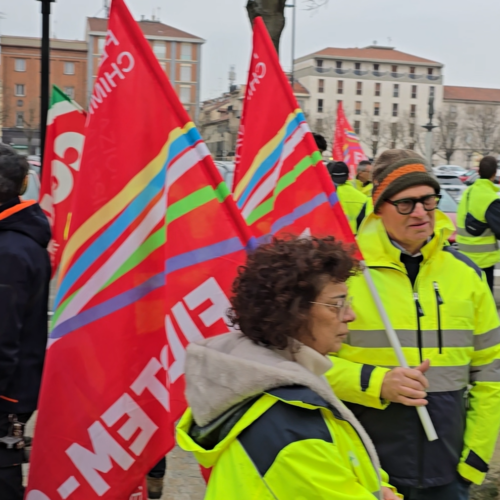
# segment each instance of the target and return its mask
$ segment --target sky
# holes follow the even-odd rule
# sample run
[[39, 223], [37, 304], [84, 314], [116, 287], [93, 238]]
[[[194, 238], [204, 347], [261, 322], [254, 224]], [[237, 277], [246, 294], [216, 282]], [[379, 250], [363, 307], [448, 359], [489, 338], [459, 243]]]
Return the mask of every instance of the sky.
[[[300, 57], [327, 47], [364, 47], [377, 41], [378, 45], [390, 45], [401, 51], [444, 63], [444, 84], [455, 85], [500, 88], [499, 28], [500, 14], [500, 2], [492, 0], [372, 0], [328, 0], [327, 4], [314, 11], [306, 11], [304, 0], [295, 0], [297, 4], [296, 57]], [[154, 13], [162, 22], [206, 39], [202, 57], [202, 99], [215, 97], [228, 89], [230, 65], [236, 66], [237, 83], [245, 83], [251, 48], [251, 31], [245, 8], [246, 0], [125, 0], [135, 18], [139, 19], [143, 15], [150, 20]], [[85, 17], [103, 15], [104, 0], [57, 0], [52, 6], [51, 34], [62, 39], [85, 39]], [[0, 0], [0, 33], [4, 35], [41, 36], [40, 2], [35, 0]], [[282, 36], [280, 55], [284, 70], [291, 68], [291, 8], [287, 8], [287, 24]]]

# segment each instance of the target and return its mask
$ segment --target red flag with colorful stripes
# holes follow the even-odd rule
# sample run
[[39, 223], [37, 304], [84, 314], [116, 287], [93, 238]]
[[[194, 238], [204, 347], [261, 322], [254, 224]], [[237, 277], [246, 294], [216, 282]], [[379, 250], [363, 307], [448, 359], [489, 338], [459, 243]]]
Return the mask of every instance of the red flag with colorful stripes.
[[184, 348], [191, 341], [228, 331], [225, 317], [231, 283], [238, 265], [243, 263], [251, 236], [199, 135], [140, 30], [122, 0], [113, 0], [104, 52], [90, 103], [87, 130], [68, 241], [61, 260], [59, 284], [41, 393], [26, 500], [91, 499], [122, 500], [131, 496], [146, 474], [174, 444], [173, 422], [185, 408], [183, 393]]
[[362, 160], [369, 160], [363, 151], [358, 137], [352, 128], [344, 113], [342, 101], [339, 101], [337, 109], [337, 117], [334, 135], [333, 156], [334, 160], [339, 161], [343, 161], [348, 165], [350, 172], [350, 177], [355, 179], [357, 166]]
[[273, 235], [286, 234], [324, 236], [332, 234], [346, 242], [355, 241], [339, 202], [333, 185], [302, 112], [299, 108], [291, 87], [280, 65], [278, 56], [263, 21], [259, 16], [254, 23], [253, 49], [238, 141], [234, 187], [234, 198], [244, 217], [259, 242]]
[[84, 142], [84, 131], [86, 119], [86, 114], [81, 107], [54, 84], [52, 92], [51, 104], [48, 113], [46, 138], [44, 152], [43, 167], [40, 195], [40, 205], [51, 225], [52, 237], [49, 247], [53, 276], [57, 270], [67, 237], [66, 232], [70, 221], [73, 189], [78, 178], [82, 151]]

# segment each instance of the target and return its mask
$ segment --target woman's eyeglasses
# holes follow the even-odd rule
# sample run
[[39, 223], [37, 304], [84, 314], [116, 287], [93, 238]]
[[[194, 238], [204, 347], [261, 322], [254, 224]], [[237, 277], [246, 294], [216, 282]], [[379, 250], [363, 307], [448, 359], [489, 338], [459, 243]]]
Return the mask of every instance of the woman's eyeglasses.
[[437, 194], [433, 194], [417, 198], [408, 198], [397, 200], [384, 200], [388, 203], [396, 207], [399, 214], [404, 215], [410, 215], [415, 209], [417, 203], [421, 203], [425, 211], [429, 212], [435, 210], [437, 207], [442, 196]]
[[334, 308], [339, 310], [339, 319], [342, 321], [345, 314], [350, 307], [351, 309], [353, 299], [351, 296], [346, 298], [338, 299], [335, 304], [331, 303], [325, 303], [312, 301], [309, 303], [313, 304], [322, 305], [326, 307], [331, 310]]

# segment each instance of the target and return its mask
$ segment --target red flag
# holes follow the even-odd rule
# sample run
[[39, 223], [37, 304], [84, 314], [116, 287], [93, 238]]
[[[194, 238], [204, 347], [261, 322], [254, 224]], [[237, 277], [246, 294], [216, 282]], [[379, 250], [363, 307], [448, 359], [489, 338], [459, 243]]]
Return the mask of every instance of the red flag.
[[53, 275], [56, 271], [63, 251], [66, 239], [65, 230], [69, 222], [73, 190], [78, 177], [81, 157], [84, 140], [84, 130], [86, 118], [86, 114], [81, 107], [54, 85], [52, 93], [51, 105], [48, 112], [47, 127], [43, 164], [43, 170], [40, 194], [40, 205], [51, 225], [52, 239], [49, 246]]
[[334, 160], [339, 161], [343, 161], [349, 166], [351, 178], [355, 178], [356, 174], [356, 168], [360, 161], [368, 160], [362, 149], [358, 136], [354, 132], [345, 115], [342, 102], [339, 102], [337, 108], [337, 115], [336, 126], [334, 135], [333, 156]]
[[[227, 331], [225, 319], [230, 284], [244, 258], [250, 235], [204, 145], [123, 0], [113, 0], [105, 49], [92, 96], [79, 184], [76, 189], [69, 238], [61, 262], [59, 287], [42, 388], [26, 500], [89, 499], [119, 500], [128, 499], [149, 469], [174, 445], [173, 422], [185, 406], [182, 392], [184, 350], [188, 341]], [[168, 370], [173, 384], [168, 385]]]
[[263, 21], [259, 16], [254, 23], [253, 49], [239, 137], [239, 143], [234, 185], [234, 196], [237, 204], [255, 236], [262, 238], [278, 234], [311, 234], [317, 236], [333, 234], [343, 241], [354, 242], [353, 236], [339, 202], [332, 182], [324, 165], [304, 116], [297, 103], [290, 85], [280, 65], [277, 54]]

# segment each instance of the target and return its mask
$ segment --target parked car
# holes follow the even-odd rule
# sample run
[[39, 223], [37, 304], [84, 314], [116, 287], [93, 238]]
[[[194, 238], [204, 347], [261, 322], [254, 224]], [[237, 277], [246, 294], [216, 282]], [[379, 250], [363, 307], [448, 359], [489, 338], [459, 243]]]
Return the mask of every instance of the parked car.
[[[452, 221], [456, 230], [456, 218], [457, 216], [458, 204], [444, 188], [441, 192], [442, 197], [439, 203], [438, 208], [448, 216]], [[453, 244], [456, 240], [456, 231], [449, 237], [449, 242]]]
[[467, 170], [464, 168], [460, 166], [454, 165], [441, 165], [443, 166], [435, 167], [434, 171], [436, 175], [443, 174], [455, 174], [456, 176], [463, 175], [464, 175]]
[[[469, 177], [468, 177], [466, 181], [463, 182], [468, 186], [472, 185], [479, 177], [479, 174], [480, 173], [476, 172]], [[500, 184], [500, 169], [499, 169], [494, 180], [494, 184]]]
[[221, 174], [227, 185], [230, 191], [232, 192], [233, 188], [234, 171], [235, 167], [235, 162], [229, 161], [215, 161], [214, 163]]
[[452, 197], [457, 203], [459, 201], [463, 193], [467, 187], [459, 178], [459, 177], [453, 174], [439, 174], [436, 176], [438, 181], [441, 186], [442, 190], [446, 190]]
[[30, 169], [28, 173], [28, 182], [26, 191], [21, 198], [26, 201], [29, 200], [33, 200], [37, 202], [39, 201], [40, 186], [40, 182], [39, 177], [37, 172], [31, 169]]
[[465, 183], [469, 178], [475, 174], [477, 174], [477, 169], [469, 169], [471, 170], [467, 170], [463, 175], [459, 175], [459, 179], [463, 182]]

